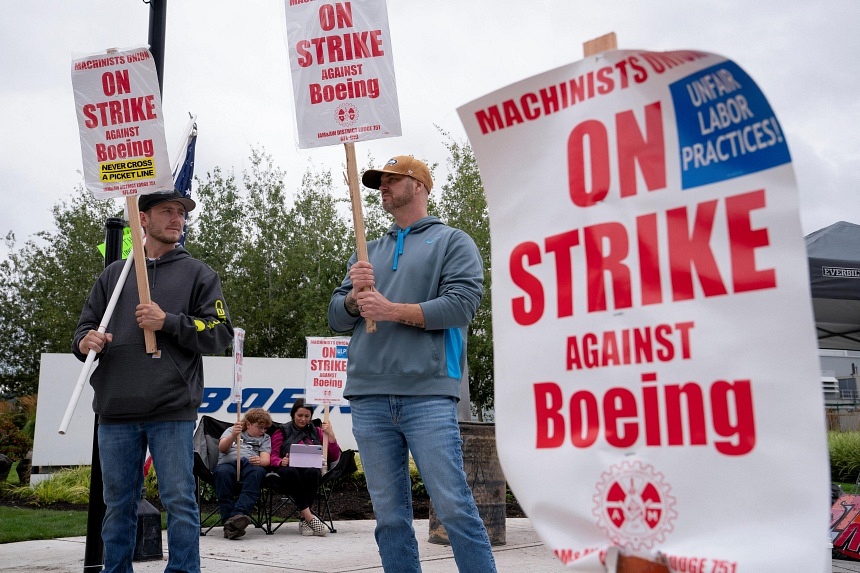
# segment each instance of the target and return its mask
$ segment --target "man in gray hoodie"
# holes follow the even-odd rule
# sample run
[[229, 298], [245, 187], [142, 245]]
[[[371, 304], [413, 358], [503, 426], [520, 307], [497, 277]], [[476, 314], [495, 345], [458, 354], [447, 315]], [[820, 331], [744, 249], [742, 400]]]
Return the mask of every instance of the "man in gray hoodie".
[[[124, 261], [117, 261], [103, 271], [86, 300], [73, 339], [72, 350], [82, 362], [91, 349], [97, 352], [98, 363], [89, 381], [94, 389], [93, 409], [98, 416], [98, 438], [106, 511], [102, 529], [106, 573], [131, 572], [136, 537], [137, 505], [142, 489], [144, 458], [148, 446], [158, 477], [160, 498], [168, 514], [168, 572], [200, 572], [199, 521], [193, 473], [193, 434], [203, 390], [202, 354], [219, 354], [232, 343], [233, 331], [218, 276], [209, 266], [192, 258], [184, 248], [178, 245], [187, 213], [196, 203], [177, 192], [143, 195], [138, 202], [141, 224], [146, 232], [145, 249], [151, 304], [141, 304], [136, 280], [126, 280], [105, 334], [97, 331], [109, 299], [121, 273]], [[158, 351], [147, 355], [143, 329], [155, 331]]]
[[[421, 570], [412, 518], [411, 489], [408, 462], [411, 453], [451, 543], [460, 573], [491, 573], [496, 570], [490, 543], [464, 472], [457, 414], [461, 378], [465, 364], [468, 327], [479, 306], [483, 292], [483, 270], [480, 254], [473, 240], [463, 231], [446, 226], [438, 218], [428, 216], [428, 202], [433, 183], [427, 165], [409, 156], [396, 156], [383, 167], [366, 171], [361, 180], [366, 187], [380, 190], [383, 208], [394, 217], [394, 223], [384, 237], [368, 243], [368, 261], [359, 261], [353, 254], [346, 277], [334, 292], [328, 310], [329, 325], [337, 332], [354, 331], [349, 346], [344, 396], [350, 400], [353, 428], [377, 522], [375, 534], [385, 572], [416, 573]], [[365, 326], [367, 319], [376, 321], [376, 332], [367, 334]]]

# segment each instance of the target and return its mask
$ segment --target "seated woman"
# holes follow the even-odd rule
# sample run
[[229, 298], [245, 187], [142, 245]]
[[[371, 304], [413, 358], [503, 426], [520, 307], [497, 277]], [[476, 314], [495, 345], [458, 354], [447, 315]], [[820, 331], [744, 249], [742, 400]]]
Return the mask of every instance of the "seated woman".
[[299, 526], [300, 533], [305, 536], [325, 536], [329, 532], [323, 523], [312, 514], [310, 507], [319, 486], [321, 472], [320, 468], [291, 467], [289, 463], [289, 452], [290, 446], [297, 443], [322, 445], [324, 433], [328, 438], [328, 463], [332, 463], [340, 457], [341, 451], [330, 424], [324, 422], [320, 429], [312, 424], [312, 406], [305, 405], [304, 398], [299, 398], [292, 407], [290, 414], [292, 420], [272, 433], [272, 448], [270, 470], [276, 472], [284, 481], [284, 485], [297, 505], [301, 518]]
[[[252, 522], [249, 516], [260, 495], [261, 485], [270, 461], [271, 439], [266, 431], [272, 424], [270, 414], [262, 408], [252, 408], [246, 412], [242, 420], [224, 431], [219, 441], [219, 453], [218, 464], [213, 471], [220, 513], [224, 527], [224, 537], [232, 540], [244, 536], [246, 527]], [[241, 477], [237, 480], [236, 436], [240, 436]], [[234, 502], [234, 494], [238, 491], [239, 496]]]

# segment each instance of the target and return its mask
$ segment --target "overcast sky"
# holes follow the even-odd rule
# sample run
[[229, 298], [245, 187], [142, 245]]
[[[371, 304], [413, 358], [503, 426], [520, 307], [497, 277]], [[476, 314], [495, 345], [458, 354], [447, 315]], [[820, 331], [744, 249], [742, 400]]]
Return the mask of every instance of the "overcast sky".
[[[721, 54], [742, 66], [765, 92], [787, 136], [800, 190], [801, 222], [805, 235], [842, 219], [860, 224], [860, 82], [856, 60], [860, 52], [860, 1], [698, 0], [435, 0], [431, 2], [387, 0], [403, 136], [358, 143], [355, 147], [360, 168], [372, 156], [376, 165], [397, 154], [410, 154], [440, 164], [436, 185], [444, 183], [446, 151], [436, 125], [461, 141], [466, 138], [455, 108], [515, 81], [582, 59], [582, 42], [615, 31], [620, 48], [657, 50], [694, 49]], [[342, 171], [345, 161], [343, 145], [301, 150], [296, 145], [282, 0], [172, 0], [168, 3], [164, 74], [163, 108], [168, 149], [172, 155], [191, 111], [199, 117], [196, 175], [202, 177], [217, 166], [242, 176], [252, 147], [264, 148], [287, 173], [287, 185], [296, 189], [306, 169]], [[15, 232], [18, 248], [37, 231], [53, 229], [50, 208], [59, 201], [70, 199], [82, 180], [80, 146], [70, 74], [71, 58], [115, 47], [126, 48], [147, 44], [150, 8], [141, 0], [35, 0], [5, 3], [0, 23], [0, 111], [0, 235]]]

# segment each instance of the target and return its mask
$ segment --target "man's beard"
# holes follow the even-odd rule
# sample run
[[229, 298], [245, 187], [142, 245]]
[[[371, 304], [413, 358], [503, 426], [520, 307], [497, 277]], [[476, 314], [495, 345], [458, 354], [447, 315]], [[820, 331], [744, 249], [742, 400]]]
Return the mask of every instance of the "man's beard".
[[147, 236], [151, 237], [156, 240], [165, 244], [173, 244], [178, 243], [181, 236], [181, 232], [180, 230], [179, 235], [175, 241], [172, 237], [177, 233], [174, 231], [168, 231], [164, 229], [158, 229], [147, 233]]
[[382, 205], [384, 210], [390, 214], [394, 211], [411, 203], [414, 199], [415, 182], [410, 180], [409, 183], [409, 187], [407, 192], [401, 195], [397, 195], [391, 194], [391, 198], [388, 203], [383, 202]]

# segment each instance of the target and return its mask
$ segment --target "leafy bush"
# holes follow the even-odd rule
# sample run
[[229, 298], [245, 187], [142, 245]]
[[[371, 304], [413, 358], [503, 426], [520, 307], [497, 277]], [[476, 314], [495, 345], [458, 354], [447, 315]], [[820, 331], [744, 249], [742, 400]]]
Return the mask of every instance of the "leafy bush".
[[[353, 490], [358, 489], [367, 489], [367, 483], [360, 457], [357, 453], [355, 459], [357, 469], [353, 474], [344, 476], [338, 487], [340, 488]], [[410, 457], [409, 464], [409, 471], [411, 483], [412, 492], [420, 495], [427, 494], [421, 477], [413, 460]]]
[[828, 436], [828, 443], [830, 459], [831, 480], [835, 482], [848, 483], [856, 483], [860, 474], [860, 432], [841, 432], [829, 431]]
[[2, 414], [0, 417], [0, 452], [13, 461], [23, 460], [32, 448], [32, 439], [25, 434], [17, 422], [20, 420], [22, 426], [26, 421], [26, 417], [14, 414]]
[[343, 476], [340, 487], [345, 487], [348, 489], [366, 489], [367, 485], [366, 480], [359, 455], [356, 452], [355, 461], [357, 469], [353, 474]]
[[423, 495], [427, 495], [426, 489], [421, 476], [413, 459], [410, 457], [409, 464], [409, 470], [411, 482], [411, 489], [414, 494]]
[[26, 416], [26, 421], [22, 427], [22, 432], [32, 441], [35, 435], [35, 427], [37, 404], [37, 395], [33, 394], [28, 396], [23, 396], [17, 399], [17, 403]]
[[159, 493], [158, 484], [158, 479], [154, 465], [151, 465], [144, 478], [145, 496], [149, 501], [158, 498]]
[[78, 467], [59, 470], [46, 479], [32, 487], [25, 485], [10, 488], [9, 494], [19, 499], [37, 504], [44, 505], [60, 502], [75, 504], [85, 504], [89, 503], [90, 485], [90, 466], [79, 466]]
[[[367, 483], [360, 457], [356, 455], [355, 459], [357, 467], [357, 471], [350, 476], [345, 476], [339, 486], [346, 489], [367, 489]], [[422, 478], [413, 459], [409, 458], [409, 471], [412, 493], [418, 495], [428, 495]]]

